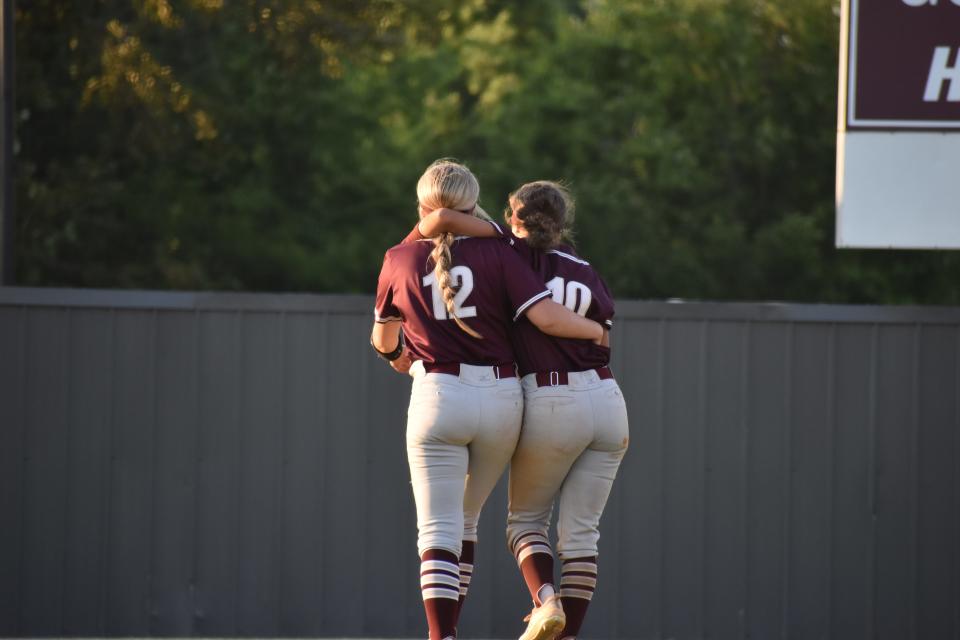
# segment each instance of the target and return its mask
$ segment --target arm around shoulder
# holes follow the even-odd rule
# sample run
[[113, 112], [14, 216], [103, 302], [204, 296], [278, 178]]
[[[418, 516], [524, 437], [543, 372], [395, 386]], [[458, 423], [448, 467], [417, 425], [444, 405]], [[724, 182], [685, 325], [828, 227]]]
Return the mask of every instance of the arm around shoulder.
[[603, 340], [605, 331], [600, 324], [577, 314], [550, 299], [543, 299], [532, 306], [526, 313], [528, 319], [539, 329], [544, 333], [557, 337], [565, 338], [586, 339], [599, 343]]
[[486, 220], [450, 209], [440, 208], [421, 218], [418, 227], [419, 232], [425, 237], [429, 238], [438, 236], [444, 233], [451, 233], [473, 237], [495, 237], [499, 235], [496, 228]]

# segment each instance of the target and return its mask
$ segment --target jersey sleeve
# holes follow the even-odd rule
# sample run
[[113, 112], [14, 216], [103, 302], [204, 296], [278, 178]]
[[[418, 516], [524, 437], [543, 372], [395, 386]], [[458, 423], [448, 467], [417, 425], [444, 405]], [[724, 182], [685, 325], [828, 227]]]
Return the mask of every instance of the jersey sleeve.
[[551, 292], [545, 285], [537, 274], [509, 247], [505, 245], [501, 256], [506, 292], [513, 314], [513, 320], [515, 321], [525, 314], [530, 307], [541, 300], [551, 296]]
[[391, 264], [389, 252], [385, 255], [383, 265], [378, 280], [376, 299], [374, 313], [376, 322], [381, 323], [402, 320], [403, 316], [399, 309], [394, 305], [394, 290], [393, 281], [394, 271]]

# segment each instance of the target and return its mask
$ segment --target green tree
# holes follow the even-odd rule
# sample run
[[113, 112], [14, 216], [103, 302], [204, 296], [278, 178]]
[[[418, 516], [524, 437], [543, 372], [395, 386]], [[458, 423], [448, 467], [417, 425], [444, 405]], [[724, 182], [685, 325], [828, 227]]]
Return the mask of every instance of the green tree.
[[564, 179], [578, 198], [578, 249], [598, 266], [618, 296], [960, 304], [960, 260], [953, 252], [839, 251], [832, 246], [838, 25], [836, 0], [785, 3], [768, 0], [530, 0], [469, 0], [462, 2], [380, 0], [328, 3], [305, 0], [184, 0], [106, 0], [81, 8], [63, 0], [38, 0], [17, 8], [18, 122], [17, 132], [18, 282], [28, 284], [206, 289], [371, 291], [383, 251], [402, 236], [415, 219], [414, 184], [423, 167], [438, 156], [454, 156], [468, 163], [481, 179], [484, 207], [498, 213], [511, 190], [528, 179]]

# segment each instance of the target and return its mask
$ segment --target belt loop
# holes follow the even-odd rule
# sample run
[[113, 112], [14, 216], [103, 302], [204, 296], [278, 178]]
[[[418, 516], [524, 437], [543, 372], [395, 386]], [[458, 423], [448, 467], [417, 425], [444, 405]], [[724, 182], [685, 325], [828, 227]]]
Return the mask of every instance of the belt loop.
[[495, 378], [495, 379], [500, 380], [500, 369], [499, 365], [494, 365], [493, 367]]
[[556, 371], [549, 371], [549, 378], [550, 386], [559, 386], [559, 373]]

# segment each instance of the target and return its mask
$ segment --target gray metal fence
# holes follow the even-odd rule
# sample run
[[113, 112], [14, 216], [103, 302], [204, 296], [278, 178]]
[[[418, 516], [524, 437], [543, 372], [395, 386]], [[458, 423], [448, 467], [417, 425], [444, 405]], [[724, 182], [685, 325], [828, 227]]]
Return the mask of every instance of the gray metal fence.
[[[367, 343], [373, 302], [369, 297], [52, 290], [0, 288], [0, 636], [339, 636], [422, 637], [425, 633], [416, 575], [415, 522], [404, 457], [403, 424], [409, 383], [373, 357]], [[602, 526], [599, 584], [583, 636], [615, 638], [873, 638], [960, 639], [960, 309], [856, 307], [812, 305], [620, 302], [613, 338], [613, 366], [630, 408], [632, 441]], [[484, 514], [476, 575], [461, 626], [461, 637], [517, 637], [529, 602], [503, 539], [505, 492], [501, 482]]]

